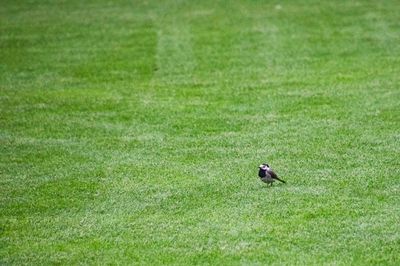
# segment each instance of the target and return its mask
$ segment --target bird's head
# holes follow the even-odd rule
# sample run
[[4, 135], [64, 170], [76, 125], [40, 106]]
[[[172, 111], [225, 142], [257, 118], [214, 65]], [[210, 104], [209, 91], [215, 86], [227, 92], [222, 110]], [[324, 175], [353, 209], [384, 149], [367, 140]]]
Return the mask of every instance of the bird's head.
[[260, 165], [259, 168], [263, 170], [266, 170], [270, 168], [268, 164], [266, 163], [264, 163]]

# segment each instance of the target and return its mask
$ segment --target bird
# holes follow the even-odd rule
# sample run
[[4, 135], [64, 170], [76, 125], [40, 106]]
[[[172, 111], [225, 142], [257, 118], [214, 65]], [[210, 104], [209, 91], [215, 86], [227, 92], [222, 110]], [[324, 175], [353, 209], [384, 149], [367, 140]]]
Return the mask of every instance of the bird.
[[270, 167], [267, 163], [264, 163], [259, 166], [259, 171], [258, 175], [262, 181], [268, 184], [270, 184], [271, 187], [274, 181], [277, 180], [283, 183], [287, 183], [284, 180], [280, 179], [277, 175]]

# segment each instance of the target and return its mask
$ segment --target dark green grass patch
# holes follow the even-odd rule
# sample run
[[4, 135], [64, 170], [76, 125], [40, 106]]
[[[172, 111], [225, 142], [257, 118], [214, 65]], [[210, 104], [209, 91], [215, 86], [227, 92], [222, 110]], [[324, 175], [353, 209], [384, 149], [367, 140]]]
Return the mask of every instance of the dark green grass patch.
[[[302, 265], [398, 265], [400, 250], [399, 212], [400, 168], [399, 160], [400, 98], [400, 4], [396, 1], [329, 2], [309, 1], [264, 2], [260, 1], [204, 1], [200, 2], [162, 1], [3, 1], [0, 12], [0, 264], [168, 264], [263, 265], [267, 264]], [[257, 179], [257, 166], [267, 161], [287, 183], [268, 188]]]

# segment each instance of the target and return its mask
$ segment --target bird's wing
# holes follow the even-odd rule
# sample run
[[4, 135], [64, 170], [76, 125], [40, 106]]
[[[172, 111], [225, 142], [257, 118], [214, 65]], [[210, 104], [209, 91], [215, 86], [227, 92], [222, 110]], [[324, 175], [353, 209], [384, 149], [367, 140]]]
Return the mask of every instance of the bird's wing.
[[277, 179], [278, 179], [278, 177], [276, 173], [270, 169], [268, 170], [267, 171], [267, 172], [272, 178]]

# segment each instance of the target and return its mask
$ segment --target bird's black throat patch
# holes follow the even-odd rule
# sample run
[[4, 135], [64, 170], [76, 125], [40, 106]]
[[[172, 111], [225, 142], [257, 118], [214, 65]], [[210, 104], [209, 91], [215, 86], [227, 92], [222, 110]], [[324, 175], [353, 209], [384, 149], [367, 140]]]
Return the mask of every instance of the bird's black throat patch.
[[258, 177], [264, 178], [262, 177], [266, 177], [266, 170], [264, 170], [260, 168], [259, 171], [258, 175], [260, 176]]

